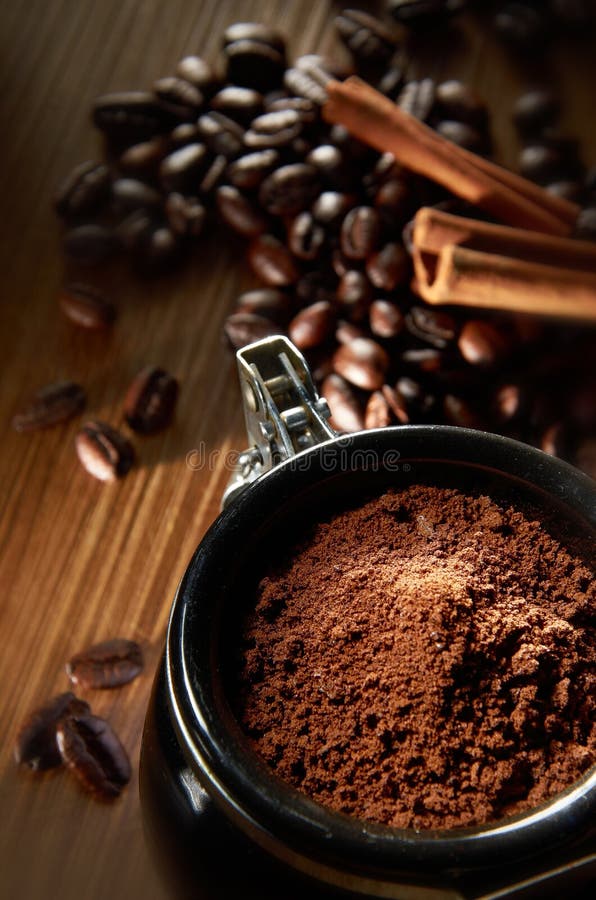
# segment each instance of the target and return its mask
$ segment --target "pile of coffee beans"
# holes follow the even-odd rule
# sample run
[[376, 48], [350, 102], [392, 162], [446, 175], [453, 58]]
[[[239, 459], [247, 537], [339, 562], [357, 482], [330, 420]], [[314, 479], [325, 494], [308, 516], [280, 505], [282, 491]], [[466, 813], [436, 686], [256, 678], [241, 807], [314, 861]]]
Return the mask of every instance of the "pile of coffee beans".
[[[591, 360], [596, 347], [596, 337], [591, 329], [527, 316], [426, 306], [410, 289], [409, 223], [420, 205], [437, 205], [449, 211], [480, 217], [480, 213], [427, 180], [402, 170], [389, 155], [382, 155], [321, 119], [327, 81], [355, 72], [450, 140], [479, 154], [491, 154], [490, 111], [473, 88], [458, 81], [409, 77], [407, 28], [420, 32], [437, 21], [437, 14], [454, 15], [466, 4], [453, 0], [396, 0], [388, 5], [393, 18], [382, 19], [348, 8], [335, 17], [336, 34], [351, 56], [350, 67], [312, 54], [289, 60], [285, 38], [273, 28], [257, 23], [236, 23], [224, 31], [219, 69], [197, 55], [183, 58], [173, 73], [158, 80], [150, 89], [112, 93], [96, 99], [92, 118], [105, 139], [105, 161], [83, 162], [57, 191], [55, 207], [65, 226], [64, 250], [75, 262], [93, 264], [119, 253], [128, 253], [136, 270], [152, 276], [179, 263], [195, 246], [207, 222], [214, 219], [247, 240], [247, 262], [262, 286], [241, 295], [224, 328], [232, 348], [283, 331], [305, 354], [332, 412], [332, 423], [341, 431], [420, 422], [441, 422], [496, 431], [527, 441], [595, 472], [596, 386]], [[556, 131], [557, 101], [548, 91], [535, 91], [519, 99], [512, 114], [526, 143], [519, 162], [523, 173], [586, 206], [577, 227], [583, 237], [594, 236], [596, 198], [594, 173], [586, 177], [574, 143]], [[83, 325], [90, 315], [103, 327], [110, 319], [109, 309], [95, 307], [88, 291], [79, 291], [62, 309]], [[81, 437], [85, 459], [111, 441], [109, 469], [115, 471], [113, 438], [92, 430]], [[505, 17], [522, 16], [536, 4], [498, 4], [499, 30], [506, 36]], [[571, 6], [580, 13], [583, 4], [552, 3], [549, 14], [572, 19]], [[156, 375], [143, 388], [170, 397]]]
[[[32, 712], [23, 723], [18, 734], [15, 747], [15, 761], [37, 773], [63, 765], [77, 780], [86, 791], [99, 800], [112, 800], [119, 796], [131, 776], [131, 766], [127, 752], [107, 720], [93, 714], [88, 703], [68, 691], [53, 698]], [[128, 683], [139, 675], [143, 667], [142, 650], [136, 642], [120, 638], [116, 638], [92, 646], [72, 657], [65, 667], [72, 684], [83, 689], [99, 689], [116, 688]]]

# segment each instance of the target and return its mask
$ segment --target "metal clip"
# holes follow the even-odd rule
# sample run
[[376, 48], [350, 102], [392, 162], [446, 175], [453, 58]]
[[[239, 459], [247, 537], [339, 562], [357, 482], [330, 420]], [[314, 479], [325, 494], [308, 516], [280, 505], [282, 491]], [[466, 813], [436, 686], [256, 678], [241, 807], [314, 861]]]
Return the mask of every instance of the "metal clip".
[[278, 464], [305, 449], [336, 436], [336, 432], [327, 423], [330, 413], [327, 403], [317, 392], [309, 369], [303, 356], [285, 336], [273, 336], [248, 345], [237, 352], [237, 359], [249, 448], [240, 455], [237, 465], [225, 491], [222, 502], [224, 508], [249, 484]]

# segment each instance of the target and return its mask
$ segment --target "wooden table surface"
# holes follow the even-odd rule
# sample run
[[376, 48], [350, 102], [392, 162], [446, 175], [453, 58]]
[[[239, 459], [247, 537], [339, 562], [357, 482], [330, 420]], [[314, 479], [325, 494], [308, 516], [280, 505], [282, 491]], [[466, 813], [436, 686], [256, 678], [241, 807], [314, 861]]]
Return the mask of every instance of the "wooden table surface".
[[[90, 272], [88, 279], [109, 292], [120, 308], [116, 326], [109, 336], [79, 331], [60, 315], [56, 300], [65, 275], [58, 228], [50, 206], [56, 184], [78, 162], [98, 155], [99, 142], [88, 118], [93, 98], [111, 89], [143, 88], [172, 71], [179, 57], [195, 51], [214, 59], [223, 27], [235, 20], [259, 20], [276, 24], [290, 36], [294, 54], [335, 46], [331, 21], [336, 5], [327, 0], [78, 0], [5, 0], [0, 6], [0, 56], [2, 68], [0, 165], [2, 306], [0, 403], [5, 427], [0, 456], [0, 629], [0, 729], [2, 734], [0, 850], [0, 896], [22, 900], [51, 897], [157, 900], [166, 896], [144, 844], [136, 784], [141, 730], [173, 593], [195, 546], [216, 514], [227, 477], [225, 452], [243, 447], [244, 439], [233, 358], [220, 339], [223, 320], [238, 292], [255, 283], [239, 258], [240, 243], [221, 233], [201, 242], [191, 263], [173, 276], [141, 282], [124, 267]], [[19, 723], [32, 708], [68, 686], [63, 663], [84, 645], [114, 636], [127, 636], [143, 643], [147, 663], [142, 678], [118, 691], [83, 694], [97, 712], [109, 718], [132, 755], [134, 780], [119, 801], [107, 806], [91, 801], [62, 770], [36, 777], [17, 768], [11, 755]], [[35, 434], [16, 434], [9, 420], [24, 398], [41, 385], [62, 378], [77, 380], [88, 389], [88, 413], [118, 425], [121, 420], [121, 398], [132, 375], [147, 363], [160, 364], [178, 376], [182, 386], [175, 424], [159, 436], [135, 439], [140, 463], [122, 482], [106, 486], [87, 475], [76, 459], [73, 443], [78, 421]], [[470, 78], [491, 104], [500, 160], [512, 161], [516, 153], [508, 109], [524, 76], [495, 42], [470, 35], [450, 55], [433, 47], [418, 63], [419, 73]], [[545, 62], [566, 102], [563, 127], [582, 139], [585, 159], [595, 161], [593, 52], [584, 45], [573, 53], [556, 53]], [[191, 450], [203, 450], [209, 460], [200, 470], [186, 463]]]

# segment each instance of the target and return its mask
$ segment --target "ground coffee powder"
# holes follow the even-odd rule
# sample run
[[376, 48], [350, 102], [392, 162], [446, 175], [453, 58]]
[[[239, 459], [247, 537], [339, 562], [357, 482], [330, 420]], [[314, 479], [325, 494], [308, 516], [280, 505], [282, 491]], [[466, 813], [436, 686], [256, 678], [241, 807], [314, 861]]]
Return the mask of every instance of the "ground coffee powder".
[[485, 496], [470, 496], [455, 489], [415, 486], [399, 492], [392, 491], [322, 523], [260, 582], [256, 604], [244, 621], [235, 692], [236, 713], [254, 748], [278, 775], [319, 802], [352, 815], [400, 827], [449, 828], [483, 823], [532, 807], [572, 783], [596, 761], [594, 607], [594, 586], [588, 565], [559, 544], [536, 519]]

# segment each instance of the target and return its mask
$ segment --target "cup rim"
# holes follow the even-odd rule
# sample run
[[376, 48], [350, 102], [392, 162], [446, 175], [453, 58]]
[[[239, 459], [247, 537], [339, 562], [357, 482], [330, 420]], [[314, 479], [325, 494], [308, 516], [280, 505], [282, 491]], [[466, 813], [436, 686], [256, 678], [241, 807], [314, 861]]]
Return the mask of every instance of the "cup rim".
[[[380, 429], [335, 437], [301, 453], [261, 477], [218, 517], [197, 549], [181, 583], [171, 613], [166, 645], [166, 670], [175, 727], [186, 756], [207, 778], [216, 798], [240, 826], [260, 842], [310, 848], [312, 855], [351, 870], [390, 873], [428, 869], [435, 872], [456, 868], [474, 868], [523, 858], [571, 839], [596, 813], [596, 765], [569, 787], [545, 803], [526, 812], [477, 827], [419, 831], [376, 824], [327, 809], [280, 780], [240, 740], [240, 728], [223, 709], [220, 676], [209, 631], [215, 627], [216, 609], [231, 584], [231, 571], [248, 529], [283, 503], [290, 503], [293, 492], [322, 480], [321, 459], [324, 452], [342, 447], [348, 454], [364, 450], [387, 451], [398, 446], [401, 460], [443, 461], [520, 480], [558, 500], [596, 527], [596, 484], [579, 470], [530, 446], [499, 435], [452, 426], [420, 425]], [[203, 629], [197, 645], [197, 630]]]

